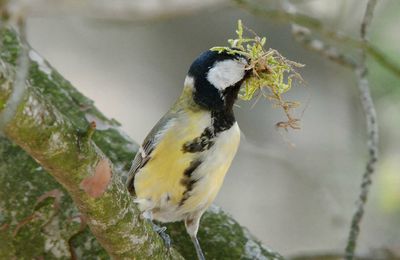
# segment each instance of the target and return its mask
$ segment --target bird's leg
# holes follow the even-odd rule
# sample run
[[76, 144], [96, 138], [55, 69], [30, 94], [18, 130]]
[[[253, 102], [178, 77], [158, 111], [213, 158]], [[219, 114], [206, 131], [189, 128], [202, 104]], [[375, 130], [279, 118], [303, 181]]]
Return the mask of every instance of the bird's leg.
[[185, 220], [185, 225], [187, 232], [191, 238], [192, 241], [196, 250], [198, 260], [205, 260], [205, 257], [203, 252], [200, 246], [199, 242], [197, 238], [197, 233], [199, 226], [200, 219], [203, 212], [198, 212], [198, 213], [188, 217]]
[[197, 238], [197, 236], [191, 236], [191, 239], [195, 247], [198, 259], [199, 260], [205, 260], [205, 258], [202, 250], [200, 246], [199, 242]]
[[150, 221], [152, 225], [154, 231], [158, 233], [163, 240], [164, 241], [164, 245], [166, 246], [168, 250], [171, 248], [171, 240], [170, 236], [166, 233], [167, 228], [165, 227], [159, 226], [153, 222], [151, 221]]
[[142, 216], [148, 221], [149, 221], [152, 226], [153, 230], [154, 231], [158, 233], [163, 240], [164, 241], [164, 245], [166, 246], [168, 250], [171, 248], [171, 239], [167, 233], [165, 232], [167, 228], [159, 226], [153, 222], [153, 220], [152, 213], [148, 211], [144, 212], [143, 212]]

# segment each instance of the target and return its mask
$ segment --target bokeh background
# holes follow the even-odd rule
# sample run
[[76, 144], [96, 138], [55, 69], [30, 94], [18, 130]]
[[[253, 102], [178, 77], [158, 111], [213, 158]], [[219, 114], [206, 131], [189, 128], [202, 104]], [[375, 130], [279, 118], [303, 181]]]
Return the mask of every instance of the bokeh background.
[[[251, 103], [239, 102], [235, 112], [242, 131], [242, 139], [240, 148], [216, 202], [245, 226], [267, 246], [285, 255], [292, 255], [310, 252], [343, 252], [367, 156], [364, 118], [359, 99], [354, 72], [331, 62], [298, 44], [292, 37], [289, 24], [250, 14], [230, 1], [165, 1], [160, 8], [160, 1], [137, 1], [142, 4], [143, 16], [126, 13], [116, 7], [108, 13], [103, 10], [96, 16], [96, 9], [78, 10], [60, 8], [52, 15], [38, 11], [28, 19], [28, 39], [31, 45], [82, 92], [93, 100], [104, 113], [122, 123], [122, 127], [136, 142], [141, 142], [148, 132], [179, 95], [189, 66], [199, 53], [213, 46], [222, 45], [233, 36], [238, 18], [261, 35], [267, 35], [267, 44], [291, 59], [307, 65], [301, 72], [307, 84], [295, 87], [287, 97], [301, 102], [303, 107], [296, 112], [301, 118], [302, 130], [285, 132], [277, 131], [273, 125], [284, 119], [283, 113], [262, 99], [253, 108]], [[371, 85], [379, 119], [381, 140], [379, 161], [364, 219], [359, 244], [359, 252], [367, 252], [383, 247], [400, 253], [400, 80], [370, 59], [369, 64]], [[326, 27], [353, 36], [357, 36], [366, 1], [356, 0], [302, 0], [293, 2], [300, 12], [320, 19]], [[370, 35], [371, 42], [382, 50], [394, 61], [400, 64], [400, 2], [396, 0], [381, 0], [378, 4]], [[262, 8], [280, 9], [279, 1], [257, 1]], [[356, 57], [357, 51], [348, 47], [347, 51]], [[168, 8], [168, 2], [174, 2], [175, 6]]]

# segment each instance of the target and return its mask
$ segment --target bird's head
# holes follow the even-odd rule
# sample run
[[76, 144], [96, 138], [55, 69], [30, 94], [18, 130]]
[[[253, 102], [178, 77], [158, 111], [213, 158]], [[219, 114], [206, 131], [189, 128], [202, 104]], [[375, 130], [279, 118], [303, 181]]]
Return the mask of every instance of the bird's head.
[[246, 69], [248, 62], [245, 57], [237, 54], [229, 54], [225, 52], [220, 53], [208, 50], [202, 53], [191, 65], [185, 81], [185, 87], [193, 88], [193, 98], [195, 103], [204, 108], [210, 110], [231, 110], [236, 99], [237, 99], [238, 93], [243, 82], [249, 73]]

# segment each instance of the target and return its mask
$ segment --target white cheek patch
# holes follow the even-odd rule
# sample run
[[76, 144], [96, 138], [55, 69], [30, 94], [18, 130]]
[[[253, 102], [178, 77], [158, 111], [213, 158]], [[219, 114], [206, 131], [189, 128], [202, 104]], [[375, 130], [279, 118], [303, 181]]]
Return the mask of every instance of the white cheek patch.
[[193, 88], [194, 88], [194, 78], [190, 76], [186, 76], [184, 83], [184, 87]]
[[228, 87], [233, 85], [239, 81], [244, 77], [246, 63], [242, 60], [223, 60], [225, 61], [216, 62], [212, 68], [209, 71], [207, 75], [207, 80], [219, 90], [223, 90]]

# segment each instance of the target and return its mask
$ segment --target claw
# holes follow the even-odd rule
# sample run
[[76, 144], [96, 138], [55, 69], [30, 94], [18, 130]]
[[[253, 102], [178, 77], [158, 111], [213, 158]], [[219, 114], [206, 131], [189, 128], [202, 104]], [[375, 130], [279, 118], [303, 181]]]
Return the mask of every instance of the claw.
[[164, 241], [164, 245], [166, 246], [168, 250], [171, 248], [172, 241], [169, 235], [166, 233], [167, 227], [161, 227], [157, 225], [152, 222], [153, 230], [158, 233], [163, 240]]

